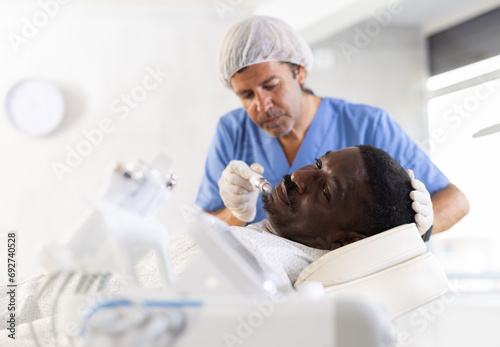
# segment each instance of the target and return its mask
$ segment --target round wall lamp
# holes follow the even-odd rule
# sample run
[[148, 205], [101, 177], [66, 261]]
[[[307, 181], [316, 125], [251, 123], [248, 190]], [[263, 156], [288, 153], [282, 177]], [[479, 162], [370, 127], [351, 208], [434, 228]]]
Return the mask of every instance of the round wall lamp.
[[46, 135], [52, 132], [59, 126], [63, 119], [65, 110], [65, 104], [63, 96], [60, 90], [53, 83], [38, 79], [27, 79], [17, 83], [11, 88], [6, 97], [5, 105], [7, 115], [11, 123], [19, 130], [26, 134], [34, 136], [41, 136]]

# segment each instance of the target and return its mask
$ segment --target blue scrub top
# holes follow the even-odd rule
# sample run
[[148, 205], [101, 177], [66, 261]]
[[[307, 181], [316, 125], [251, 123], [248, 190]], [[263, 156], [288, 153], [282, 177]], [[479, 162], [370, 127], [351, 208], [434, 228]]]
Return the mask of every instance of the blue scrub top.
[[[384, 150], [397, 160], [405, 170], [412, 169], [416, 177], [424, 183], [431, 194], [446, 187], [450, 181], [431, 161], [428, 157], [386, 111], [375, 107], [351, 103], [345, 100], [332, 98], [323, 98], [292, 165], [290, 166], [278, 140], [270, 136], [253, 123], [243, 108], [235, 110], [225, 115], [219, 120], [215, 135], [209, 148], [205, 169], [195, 204], [205, 210], [210, 211], [217, 210], [225, 206], [219, 194], [218, 181], [223, 171], [231, 160], [242, 160], [248, 164], [259, 163], [264, 167], [263, 176], [275, 187], [285, 176], [304, 166], [309, 165], [329, 150], [336, 150], [361, 144], [369, 144]], [[254, 223], [266, 218], [261, 199], [258, 199], [256, 217]]]

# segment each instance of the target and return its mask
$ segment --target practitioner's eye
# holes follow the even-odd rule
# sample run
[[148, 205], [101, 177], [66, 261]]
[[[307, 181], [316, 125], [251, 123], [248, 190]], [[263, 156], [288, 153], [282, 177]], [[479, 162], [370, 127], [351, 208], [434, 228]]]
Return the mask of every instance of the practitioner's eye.
[[247, 92], [249, 93], [245, 93], [240, 96], [244, 99], [248, 99], [247, 100], [252, 98], [253, 97], [253, 93], [251, 92]]

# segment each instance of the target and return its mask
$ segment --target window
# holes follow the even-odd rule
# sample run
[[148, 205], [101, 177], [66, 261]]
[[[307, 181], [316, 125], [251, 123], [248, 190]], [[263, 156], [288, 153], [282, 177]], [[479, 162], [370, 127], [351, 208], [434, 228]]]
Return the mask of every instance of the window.
[[500, 132], [481, 137], [473, 138], [473, 134], [480, 130], [500, 123], [500, 78], [488, 80], [484, 78], [476, 78], [464, 88], [459, 88], [432, 98], [428, 102], [428, 122], [430, 138], [428, 150], [432, 159], [449, 178], [451, 182], [457, 185], [468, 197], [471, 207], [470, 214], [449, 231], [432, 238], [431, 249], [444, 266], [450, 279], [460, 279], [468, 291], [500, 291]]

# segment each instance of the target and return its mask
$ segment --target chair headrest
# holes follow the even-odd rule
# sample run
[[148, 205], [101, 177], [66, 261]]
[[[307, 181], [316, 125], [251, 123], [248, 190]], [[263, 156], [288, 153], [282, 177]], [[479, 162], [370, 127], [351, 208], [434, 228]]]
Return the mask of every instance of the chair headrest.
[[426, 253], [426, 247], [414, 223], [400, 226], [331, 251], [318, 259], [303, 270], [294, 284], [295, 288], [305, 281], [316, 281], [322, 283], [327, 293], [340, 293], [365, 296], [383, 303], [395, 319], [411, 311], [436, 299], [448, 291], [448, 283], [445, 272], [436, 258], [430, 253]]
[[370, 275], [379, 271], [403, 262], [423, 254], [426, 252], [426, 247], [414, 222], [393, 228], [386, 231], [350, 244], [329, 252], [312, 263], [302, 271], [294, 285], [296, 286], [305, 281], [320, 281], [325, 287], [349, 282]]

